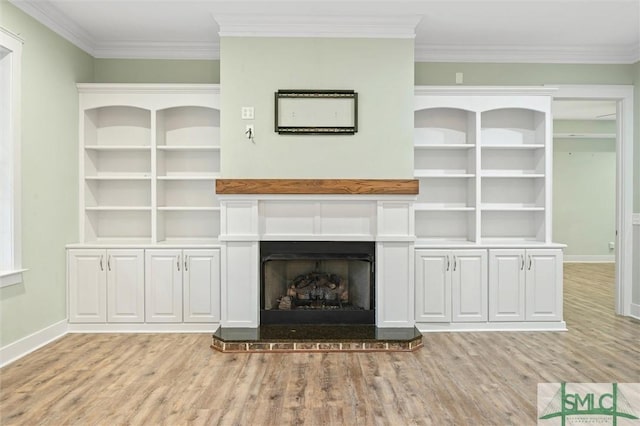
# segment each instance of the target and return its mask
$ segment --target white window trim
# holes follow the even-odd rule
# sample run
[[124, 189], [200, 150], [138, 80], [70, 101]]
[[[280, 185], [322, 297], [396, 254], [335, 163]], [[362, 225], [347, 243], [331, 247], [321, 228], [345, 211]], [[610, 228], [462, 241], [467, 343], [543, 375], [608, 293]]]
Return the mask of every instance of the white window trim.
[[8, 129], [8, 140], [12, 143], [13, 159], [12, 199], [11, 226], [12, 265], [7, 269], [0, 270], [0, 288], [21, 283], [23, 279], [23, 273], [27, 270], [22, 268], [21, 213], [21, 64], [23, 40], [14, 34], [0, 27], [0, 46], [9, 51], [4, 60], [9, 60], [9, 93], [10, 113]]

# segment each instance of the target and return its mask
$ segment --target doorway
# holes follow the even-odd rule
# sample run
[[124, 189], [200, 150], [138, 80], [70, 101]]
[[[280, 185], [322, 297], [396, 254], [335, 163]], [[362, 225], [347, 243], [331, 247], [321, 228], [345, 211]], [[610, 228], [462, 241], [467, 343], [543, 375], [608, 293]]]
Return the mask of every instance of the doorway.
[[616, 187], [615, 196], [615, 243], [616, 285], [616, 314], [628, 316], [631, 312], [633, 253], [632, 229], [633, 195], [632, 189], [633, 177], [633, 86], [607, 85], [548, 85], [559, 88], [554, 97], [555, 101], [609, 101], [614, 102], [616, 107], [615, 148], [616, 167], [615, 178]]

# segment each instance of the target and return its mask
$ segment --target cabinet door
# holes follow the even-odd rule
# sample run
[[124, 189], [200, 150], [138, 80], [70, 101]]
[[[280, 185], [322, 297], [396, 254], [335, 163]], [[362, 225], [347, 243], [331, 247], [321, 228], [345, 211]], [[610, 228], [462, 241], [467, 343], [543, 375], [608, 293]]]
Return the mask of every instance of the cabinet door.
[[107, 250], [107, 321], [112, 322], [144, 322], [144, 253], [142, 249], [130, 250], [124, 249], [120, 250]]
[[488, 316], [487, 311], [487, 254], [486, 250], [460, 250], [452, 252], [451, 278], [452, 310], [452, 321], [456, 322], [482, 322], [487, 321]]
[[525, 321], [525, 251], [521, 249], [489, 250], [490, 263], [489, 272], [489, 321]]
[[184, 307], [184, 322], [220, 322], [220, 250], [184, 250], [184, 269], [183, 273], [184, 281], [183, 295]]
[[145, 255], [145, 318], [147, 322], [182, 322], [182, 250], [146, 250]]
[[531, 249], [526, 251], [526, 319], [529, 321], [557, 321], [562, 320], [562, 305], [563, 301], [562, 276], [562, 251], [553, 249]]
[[451, 322], [451, 259], [450, 251], [430, 250], [416, 250], [415, 287], [416, 285], [416, 321], [421, 322]]
[[76, 249], [68, 251], [68, 262], [69, 322], [76, 323], [97, 323], [106, 321], [106, 297], [107, 293], [105, 265], [106, 259], [106, 251], [98, 249]]

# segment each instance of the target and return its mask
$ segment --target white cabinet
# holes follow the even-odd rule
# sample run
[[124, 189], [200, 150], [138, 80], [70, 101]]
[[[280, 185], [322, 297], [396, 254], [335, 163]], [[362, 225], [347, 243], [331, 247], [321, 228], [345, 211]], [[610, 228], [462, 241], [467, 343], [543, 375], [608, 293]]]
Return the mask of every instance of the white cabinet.
[[82, 243], [138, 244], [196, 242], [201, 243], [214, 242], [219, 235], [220, 210], [215, 194], [215, 182], [220, 170], [220, 110], [219, 89], [218, 85], [92, 84], [78, 84], [80, 109], [80, 234]]
[[106, 322], [106, 288], [105, 256], [106, 250], [88, 250], [69, 250], [68, 255], [68, 288], [69, 322]]
[[183, 306], [184, 322], [220, 322], [220, 250], [184, 250], [183, 291]]
[[487, 250], [416, 250], [416, 321], [421, 322], [479, 322], [487, 320]]
[[163, 323], [176, 322], [218, 322], [220, 318], [220, 251], [215, 249], [209, 250], [203, 250], [154, 249], [145, 251], [145, 269], [146, 321]]
[[68, 252], [69, 290], [69, 321], [76, 323], [124, 322], [136, 323], [144, 321], [144, 279], [143, 250], [135, 249], [115, 249], [111, 250], [97, 249], [75, 249]]
[[495, 249], [489, 251], [490, 264], [489, 271], [489, 321], [562, 321], [562, 251], [558, 249]]
[[500, 249], [500, 250], [489, 250], [489, 317], [490, 321], [525, 321], [525, 302], [526, 298], [525, 289], [525, 270], [526, 262], [524, 249]]
[[451, 295], [450, 252], [446, 250], [416, 250], [415, 286], [416, 298], [416, 320], [420, 322], [451, 322]]
[[563, 273], [562, 254], [561, 250], [550, 250], [538, 249], [536, 250], [526, 250], [526, 319], [529, 321], [555, 321], [562, 320], [563, 316]]
[[146, 322], [182, 322], [182, 250], [160, 249], [158, 250], [146, 250], [145, 257], [145, 284]]

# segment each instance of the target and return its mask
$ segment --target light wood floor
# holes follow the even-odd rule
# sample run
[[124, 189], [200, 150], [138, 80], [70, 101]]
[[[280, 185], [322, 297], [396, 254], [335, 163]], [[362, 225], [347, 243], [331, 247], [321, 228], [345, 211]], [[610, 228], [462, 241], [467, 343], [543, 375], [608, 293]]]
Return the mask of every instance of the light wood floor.
[[69, 335], [0, 370], [0, 425], [66, 424], [201, 424], [246, 425], [333, 424], [356, 425], [387, 424], [524, 425], [535, 424], [537, 383], [542, 382], [640, 382], [640, 322], [614, 316], [613, 265], [575, 264], [565, 266], [565, 316], [569, 332], [457, 333], [425, 334], [425, 348], [413, 353], [245, 354], [225, 354], [211, 351], [209, 334], [85, 334]]

